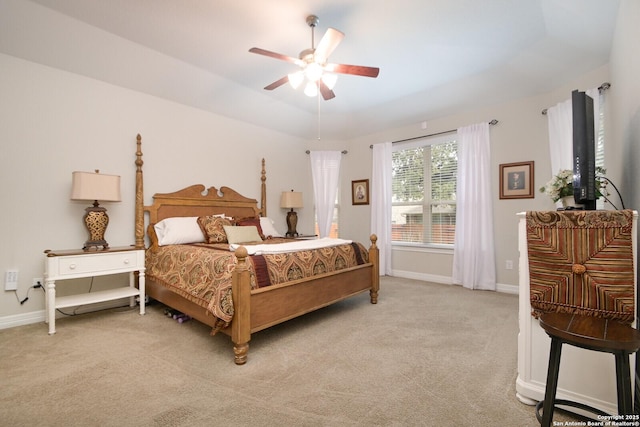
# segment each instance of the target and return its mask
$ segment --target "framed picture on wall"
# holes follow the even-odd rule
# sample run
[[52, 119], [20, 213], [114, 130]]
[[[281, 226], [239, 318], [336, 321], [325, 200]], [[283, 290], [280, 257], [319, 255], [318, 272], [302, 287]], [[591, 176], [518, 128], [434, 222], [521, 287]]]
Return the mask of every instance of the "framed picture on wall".
[[352, 205], [369, 205], [369, 182], [368, 178], [363, 180], [356, 180], [352, 181]]
[[534, 161], [523, 162], [503, 164], [499, 164], [499, 178], [500, 186], [499, 199], [506, 199], [534, 198]]

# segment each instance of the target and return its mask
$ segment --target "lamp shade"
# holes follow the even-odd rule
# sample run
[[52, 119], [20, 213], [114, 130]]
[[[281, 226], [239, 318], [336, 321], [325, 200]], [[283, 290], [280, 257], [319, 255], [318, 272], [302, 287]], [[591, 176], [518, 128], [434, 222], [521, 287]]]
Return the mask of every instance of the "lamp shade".
[[305, 86], [304, 92], [306, 96], [313, 97], [317, 96], [318, 90], [318, 86], [317, 82], [309, 81], [308, 81]]
[[303, 81], [304, 79], [304, 73], [301, 71], [297, 71], [297, 72], [289, 74], [288, 75], [288, 80], [291, 86], [295, 89], [297, 89]]
[[76, 171], [72, 173], [72, 181], [71, 200], [95, 200], [111, 202], [117, 202], [121, 201], [120, 183], [120, 176], [103, 174], [98, 171], [94, 173], [90, 172], [80, 172]]
[[303, 200], [301, 192], [287, 191], [289, 192], [282, 192], [281, 198], [281, 202], [280, 204], [281, 208], [303, 208]]

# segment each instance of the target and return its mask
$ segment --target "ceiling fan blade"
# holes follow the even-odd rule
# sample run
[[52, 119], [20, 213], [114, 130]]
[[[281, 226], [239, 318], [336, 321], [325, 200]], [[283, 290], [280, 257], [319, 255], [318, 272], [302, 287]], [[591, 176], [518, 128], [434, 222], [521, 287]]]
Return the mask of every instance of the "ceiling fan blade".
[[296, 58], [263, 49], [254, 47], [250, 49], [249, 48], [249, 52], [266, 56], [285, 61], [297, 64], [299, 64], [300, 60]]
[[341, 41], [344, 37], [344, 33], [332, 28], [328, 28], [328, 29], [320, 41], [315, 51], [314, 57], [316, 62], [323, 64]]
[[379, 72], [379, 68], [375, 67], [371, 67], [355, 65], [339, 64], [326, 64], [325, 69], [327, 71], [336, 73], [356, 75], [374, 78], [378, 76]]
[[277, 88], [285, 84], [289, 81], [288, 78], [288, 76], [284, 76], [284, 77], [272, 83], [264, 88], [266, 90], [272, 90]]
[[322, 96], [324, 100], [329, 100], [334, 98], [335, 96], [334, 92], [321, 80], [319, 82], [319, 89]]

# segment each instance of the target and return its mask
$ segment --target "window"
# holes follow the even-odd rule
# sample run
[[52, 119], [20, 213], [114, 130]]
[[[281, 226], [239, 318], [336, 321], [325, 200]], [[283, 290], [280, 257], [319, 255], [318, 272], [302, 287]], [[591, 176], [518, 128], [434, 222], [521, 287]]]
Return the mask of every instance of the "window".
[[[339, 230], [338, 226], [339, 220], [339, 202], [338, 204], [339, 196], [339, 189], [336, 193], [336, 199], [333, 211], [332, 221], [330, 230], [330, 234], [326, 237], [335, 238], [339, 238]], [[314, 213], [314, 231], [315, 235], [319, 236], [319, 229], [318, 224], [317, 217]]]
[[392, 156], [392, 243], [431, 245], [454, 245], [456, 211], [457, 142], [454, 134], [444, 136], [422, 139], [408, 143], [394, 145]]
[[[337, 203], [335, 207], [334, 207], [331, 227], [329, 236], [326, 236], [332, 238], [337, 238], [339, 237], [338, 228], [338, 215], [339, 209]], [[315, 234], [319, 236], [319, 229], [317, 220], [317, 216], [315, 222]]]

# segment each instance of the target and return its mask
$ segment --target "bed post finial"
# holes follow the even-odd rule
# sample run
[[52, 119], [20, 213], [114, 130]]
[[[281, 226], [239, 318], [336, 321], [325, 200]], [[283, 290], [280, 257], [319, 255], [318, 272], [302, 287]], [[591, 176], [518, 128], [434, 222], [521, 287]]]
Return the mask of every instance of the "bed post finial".
[[144, 249], [144, 217], [143, 194], [143, 177], [142, 166], [143, 164], [141, 146], [141, 136], [139, 133], [136, 138], [136, 142], [137, 146], [135, 163], [136, 167], [135, 186], [136, 184], [135, 192], [136, 190], [135, 199], [135, 247], [138, 249]]
[[262, 158], [261, 182], [261, 216], [263, 217], [267, 217], [267, 210], [266, 189], [266, 177], [265, 160], [266, 159]]

